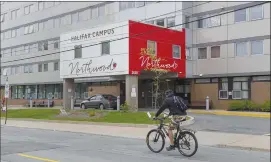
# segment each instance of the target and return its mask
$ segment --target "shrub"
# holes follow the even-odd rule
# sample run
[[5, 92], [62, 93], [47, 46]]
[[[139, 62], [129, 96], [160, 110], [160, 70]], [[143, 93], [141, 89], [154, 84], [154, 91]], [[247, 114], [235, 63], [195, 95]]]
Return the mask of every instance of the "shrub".
[[230, 103], [229, 106], [228, 111], [243, 111], [245, 106], [245, 103], [242, 101], [234, 101]]
[[124, 112], [128, 112], [129, 108], [129, 106], [125, 100], [125, 103], [120, 106], [121, 110]]
[[253, 103], [252, 101], [248, 100], [242, 100], [240, 101], [234, 101], [229, 104], [229, 106], [228, 110], [231, 111], [255, 111], [253, 110], [257, 109], [258, 105]]
[[89, 116], [92, 117], [96, 115], [95, 111], [91, 111], [90, 113], [89, 111]]
[[261, 111], [266, 112], [270, 112], [270, 108], [271, 104], [270, 106], [270, 100], [266, 100], [268, 101], [265, 101], [265, 103], [261, 105]]
[[262, 105], [254, 103], [252, 103], [251, 111], [259, 111], [257, 112], [261, 111], [261, 107]]

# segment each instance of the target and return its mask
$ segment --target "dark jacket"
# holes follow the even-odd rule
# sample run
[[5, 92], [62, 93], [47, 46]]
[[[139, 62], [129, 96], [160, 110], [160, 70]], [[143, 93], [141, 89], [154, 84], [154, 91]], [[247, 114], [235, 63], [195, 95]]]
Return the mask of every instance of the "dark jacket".
[[155, 116], [156, 117], [158, 117], [164, 110], [168, 108], [170, 112], [170, 115], [187, 115], [186, 111], [183, 111], [176, 107], [175, 103], [174, 102], [174, 98], [173, 100], [174, 95], [173, 94], [169, 96], [164, 100], [164, 101], [162, 105], [157, 112]]

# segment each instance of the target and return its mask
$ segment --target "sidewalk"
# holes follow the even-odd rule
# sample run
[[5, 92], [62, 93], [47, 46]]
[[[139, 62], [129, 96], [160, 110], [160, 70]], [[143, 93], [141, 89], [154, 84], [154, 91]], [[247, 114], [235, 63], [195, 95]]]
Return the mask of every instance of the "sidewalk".
[[235, 116], [254, 117], [265, 118], [270, 118], [270, 113], [266, 112], [249, 112], [233, 111], [216, 110], [190, 110], [192, 109], [188, 110], [188, 112], [198, 114], [207, 114], [218, 115]]
[[[14, 120], [7, 120], [7, 126], [12, 126], [26, 128], [33, 128], [50, 130], [63, 131], [84, 133], [102, 135], [133, 138], [140, 139], [145, 139], [148, 131], [151, 129], [157, 127], [154, 125], [145, 125], [145, 127], [134, 127], [130, 125], [125, 126], [124, 124], [118, 126], [117, 124], [111, 125], [113, 124], [99, 123], [95, 124], [91, 123], [92, 124], [83, 123], [85, 124], [79, 123], [60, 123], [56, 122], [36, 121]], [[211, 132], [197, 131], [196, 136], [200, 145], [212, 146], [231, 147], [235, 147], [247, 149], [253, 149], [266, 151], [270, 151], [270, 136], [261, 136], [253, 135], [237, 134], [225, 133]], [[1, 125], [4, 125], [4, 121], [5, 120], [1, 119]]]
[[[270, 113], [268, 112], [249, 112], [233, 111], [217, 110], [209, 110], [193, 109], [188, 109], [187, 112], [189, 113], [198, 114], [202, 114], [217, 115], [234, 116], [238, 116], [251, 117], [266, 118], [270, 118]], [[158, 110], [150, 109], [139, 109], [139, 111], [143, 111], [148, 112], [146, 111], [155, 112]]]

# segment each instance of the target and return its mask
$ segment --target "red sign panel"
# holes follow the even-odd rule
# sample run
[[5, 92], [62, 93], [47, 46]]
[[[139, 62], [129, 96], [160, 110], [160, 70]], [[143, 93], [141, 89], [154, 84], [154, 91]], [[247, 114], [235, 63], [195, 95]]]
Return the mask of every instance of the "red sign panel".
[[[162, 28], [157, 26], [140, 23], [132, 21], [129, 21], [129, 75], [139, 75], [142, 70], [151, 68], [155, 68], [164, 69], [169, 71], [178, 73], [178, 77], [185, 77], [186, 67], [185, 62], [186, 64], [185, 53], [185, 30], [179, 31]], [[142, 49], [147, 49], [148, 41], [150, 45], [154, 45], [155, 52], [157, 56], [155, 60], [151, 59], [148, 55], [142, 55]], [[173, 46], [179, 47], [180, 51], [180, 58], [173, 58]]]

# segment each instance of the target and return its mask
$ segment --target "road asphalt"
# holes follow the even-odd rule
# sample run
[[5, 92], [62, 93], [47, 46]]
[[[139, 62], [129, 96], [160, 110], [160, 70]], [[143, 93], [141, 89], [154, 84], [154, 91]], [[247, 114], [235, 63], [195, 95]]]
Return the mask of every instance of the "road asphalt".
[[248, 134], [258, 135], [262, 135], [270, 133], [270, 119], [266, 118], [242, 117], [244, 116], [231, 116], [215, 115], [211, 115], [203, 114], [205, 115], [191, 113], [187, 113], [190, 115], [194, 117], [195, 119], [195, 124], [194, 124], [190, 127], [192, 128], [201, 131], [223, 132], [227, 133]]
[[22, 128], [7, 126], [1, 126], [1, 162], [37, 162], [41, 161], [46, 162], [128, 162], [126, 161], [136, 162], [141, 161], [146, 162], [150, 162], [154, 161], [159, 162], [171, 162], [175, 161], [190, 162], [257, 162], [270, 162], [270, 153], [268, 152], [252, 151], [226, 148], [221, 148], [210, 146], [200, 145], [197, 153], [193, 157], [189, 158], [183, 157], [176, 151], [168, 152], [164, 150], [158, 154], [152, 153], [147, 147], [144, 139], [135, 139], [120, 137], [112, 137], [89, 134], [55, 131], [49, 130]]

